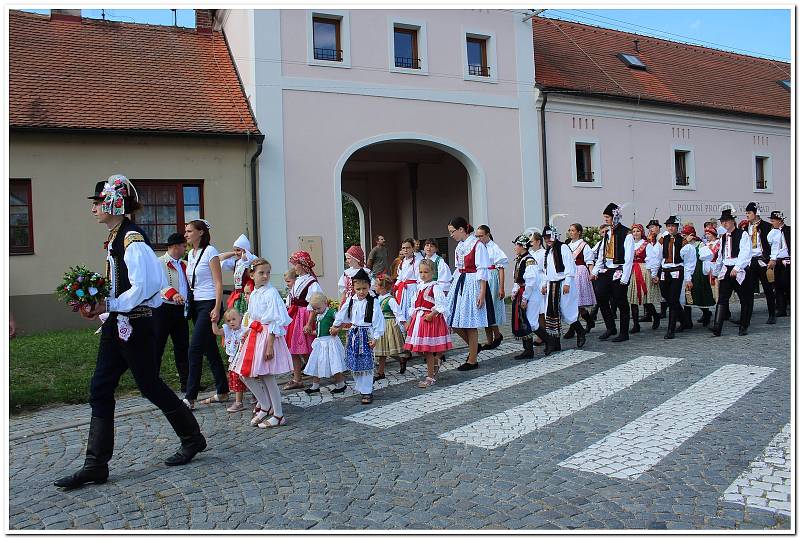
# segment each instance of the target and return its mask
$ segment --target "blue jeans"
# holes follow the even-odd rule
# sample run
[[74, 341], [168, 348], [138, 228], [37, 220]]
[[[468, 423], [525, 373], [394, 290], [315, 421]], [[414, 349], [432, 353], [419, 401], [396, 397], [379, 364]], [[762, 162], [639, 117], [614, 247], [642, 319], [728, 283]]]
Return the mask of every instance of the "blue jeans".
[[191, 338], [188, 357], [189, 367], [186, 396], [187, 400], [196, 400], [199, 390], [200, 381], [202, 373], [202, 356], [206, 355], [213, 375], [217, 394], [224, 394], [229, 392], [226, 368], [224, 366], [218, 349], [216, 337], [212, 332], [210, 314], [215, 304], [215, 300], [194, 300], [194, 328]]

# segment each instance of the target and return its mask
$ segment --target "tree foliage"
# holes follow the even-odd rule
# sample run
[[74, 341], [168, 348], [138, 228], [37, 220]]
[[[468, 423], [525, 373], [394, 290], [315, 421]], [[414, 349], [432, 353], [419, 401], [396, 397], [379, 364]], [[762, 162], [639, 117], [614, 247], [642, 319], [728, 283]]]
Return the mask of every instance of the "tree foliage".
[[342, 207], [343, 229], [344, 250], [346, 251], [351, 245], [360, 245], [360, 223], [358, 210], [354, 203], [346, 196], [342, 194]]

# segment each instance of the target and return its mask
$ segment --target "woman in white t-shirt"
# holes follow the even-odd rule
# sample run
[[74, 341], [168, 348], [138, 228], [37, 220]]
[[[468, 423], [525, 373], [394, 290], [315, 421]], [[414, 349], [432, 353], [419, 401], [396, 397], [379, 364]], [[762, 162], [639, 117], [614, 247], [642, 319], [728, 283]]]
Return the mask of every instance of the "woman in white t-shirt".
[[198, 393], [202, 371], [202, 357], [206, 354], [215, 382], [216, 394], [202, 402], [206, 404], [224, 402], [228, 399], [229, 393], [227, 374], [220, 355], [216, 339], [211, 326], [217, 323], [220, 317], [220, 311], [223, 304], [222, 273], [217, 249], [210, 244], [210, 222], [201, 219], [189, 222], [185, 228], [185, 238], [193, 247], [188, 255], [187, 272], [191, 300], [188, 314], [194, 323], [188, 354], [189, 372], [184, 403], [192, 410]]

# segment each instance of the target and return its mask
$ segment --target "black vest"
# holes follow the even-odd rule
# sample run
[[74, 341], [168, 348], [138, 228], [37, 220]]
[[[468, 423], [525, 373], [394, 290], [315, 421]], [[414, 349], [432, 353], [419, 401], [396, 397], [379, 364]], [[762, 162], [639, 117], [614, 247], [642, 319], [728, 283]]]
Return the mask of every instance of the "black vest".
[[767, 236], [769, 232], [773, 227], [762, 219], [757, 226], [757, 232], [759, 235], [762, 248], [762, 259], [768, 262], [771, 252], [771, 246], [767, 239]]
[[787, 248], [787, 252], [790, 256], [791, 254], [791, 243], [790, 230], [790, 226], [786, 225], [785, 225], [779, 230], [783, 233]]
[[[676, 234], [674, 237], [675, 252], [674, 256], [673, 263], [679, 264], [683, 264], [683, 260], [680, 251], [684, 244], [684, 238], [680, 234]], [[668, 248], [669, 244], [667, 240], [671, 237], [668, 235], [663, 237], [663, 257], [665, 261], [668, 257]]]
[[[731, 258], [738, 258], [740, 250], [740, 244], [742, 236], [744, 232], [743, 230], [737, 227], [731, 234], [731, 238], [733, 243], [731, 247]], [[727, 233], [722, 236], [721, 247], [721, 252], [720, 256], [724, 259], [726, 251], [726, 247]]]
[[[628, 228], [623, 225], [619, 224], [610, 232], [614, 235], [614, 252], [613, 263], [618, 265], [620, 264], [624, 264], [625, 260], [625, 253], [624, 246], [625, 240], [630, 231]], [[605, 257], [605, 249], [608, 236], [604, 234], [603, 238], [603, 242], [601, 251], [598, 255]]]
[[555, 240], [552, 245], [553, 246], [547, 248], [545, 255], [544, 262], [544, 268], [546, 273], [547, 267], [548, 254], [552, 251], [555, 268], [557, 273], [563, 273], [564, 269], [564, 265], [561, 250], [561, 246], [564, 245], [561, 241]]
[[[367, 306], [365, 311], [364, 322], [371, 324], [373, 315], [374, 307], [375, 296], [370, 292], [366, 296]], [[347, 310], [347, 315], [349, 319], [351, 317], [353, 300], [355, 299], [355, 295], [350, 297]]]
[[144, 231], [125, 216], [111, 245], [110, 255], [114, 264], [110, 271], [113, 271], [113, 280], [115, 288], [115, 296], [118, 297], [132, 287], [128, 277], [128, 268], [124, 261], [125, 247], [124, 239], [127, 233], [132, 231], [141, 234], [146, 244], [151, 247], [149, 239]]
[[524, 278], [524, 274], [527, 266], [527, 261], [534, 258], [528, 253], [526, 253], [521, 257], [518, 256], [515, 262], [514, 279], [515, 283], [521, 286], [525, 284]]

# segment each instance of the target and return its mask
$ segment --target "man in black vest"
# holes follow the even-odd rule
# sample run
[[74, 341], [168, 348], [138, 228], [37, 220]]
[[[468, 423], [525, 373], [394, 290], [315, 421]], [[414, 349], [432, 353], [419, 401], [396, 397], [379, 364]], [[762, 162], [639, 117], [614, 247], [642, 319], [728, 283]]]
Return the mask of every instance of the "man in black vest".
[[669, 314], [667, 332], [663, 338], [668, 339], [674, 338], [677, 322], [681, 320], [681, 327], [691, 327], [691, 315], [686, 317], [681, 302], [685, 289], [692, 290], [692, 276], [696, 263], [696, 255], [695, 248], [687, 242], [678, 232], [679, 221], [677, 216], [670, 216], [665, 222], [669, 234], [659, 238], [656, 243], [654, 253], [659, 263], [658, 276], [653, 278], [654, 284], [658, 284], [662, 296], [667, 302], [669, 306]]
[[770, 218], [773, 228], [769, 233], [768, 237], [770, 244], [770, 260], [767, 267], [774, 270], [776, 313], [777, 317], [786, 317], [790, 296], [790, 286], [791, 268], [790, 264], [791, 238], [790, 226], [784, 224], [784, 214], [780, 211], [772, 211]]
[[613, 335], [617, 335], [617, 330], [611, 306], [612, 297], [620, 313], [620, 333], [611, 342], [620, 342], [629, 340], [629, 334], [630, 306], [627, 299], [627, 290], [631, 275], [633, 263], [633, 236], [629, 233], [629, 229], [620, 223], [622, 215], [619, 207], [614, 203], [610, 203], [603, 212], [604, 223], [609, 225], [609, 229], [603, 236], [600, 243], [597, 260], [592, 270], [592, 280], [597, 280], [596, 294], [598, 303], [607, 329], [598, 339], [607, 340]]
[[[739, 329], [739, 336], [747, 335], [748, 320], [747, 311], [752, 305], [753, 292], [746, 280], [746, 274], [751, 261], [751, 246], [750, 239], [747, 233], [736, 226], [736, 218], [732, 209], [724, 209], [719, 220], [726, 232], [720, 237], [720, 247], [712, 273], [718, 280], [718, 298], [711, 330], [715, 336], [721, 336], [724, 321], [730, 316], [729, 303], [731, 295], [735, 291], [740, 300], [741, 308], [741, 323]], [[744, 281], [740, 275], [744, 272], [745, 276]]]
[[192, 413], [159, 377], [156, 357], [152, 310], [161, 304], [160, 292], [166, 281], [160, 262], [151, 248], [146, 234], [127, 217], [141, 207], [133, 186], [123, 175], [113, 175], [105, 182], [98, 182], [93, 196], [92, 211], [98, 222], [108, 226], [106, 277], [111, 289], [109, 297], [99, 302], [88, 312], [81, 310], [81, 317], [94, 320], [103, 312], [111, 313], [103, 324], [96, 366], [90, 385], [90, 403], [92, 411], [84, 466], [75, 473], [55, 481], [55, 486], [67, 489], [78, 488], [87, 483], [106, 483], [108, 476], [108, 463], [112, 456], [114, 445], [114, 393], [123, 374], [129, 368], [142, 394], [162, 411], [182, 442], [179, 450], [164, 462], [168, 465], [180, 465], [188, 463], [198, 453], [206, 448], [206, 441]]
[[[746, 208], [746, 215], [749, 222], [747, 231], [750, 237], [751, 245], [751, 261], [748, 273], [748, 284], [754, 292], [759, 281], [764, 292], [768, 310], [768, 317], [767, 324], [775, 324], [775, 294], [773, 284], [767, 279], [767, 272], [771, 248], [768, 236], [773, 227], [761, 218], [758, 214], [759, 207], [757, 202], [750, 202]], [[752, 309], [748, 309], [748, 315], [752, 317]], [[751, 320], [747, 320], [748, 326]]]

